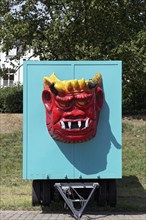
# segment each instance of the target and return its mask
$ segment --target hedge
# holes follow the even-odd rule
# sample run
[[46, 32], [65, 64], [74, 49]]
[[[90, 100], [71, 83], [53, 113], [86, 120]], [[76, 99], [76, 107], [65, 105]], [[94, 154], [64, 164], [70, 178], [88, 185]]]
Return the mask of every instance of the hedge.
[[[3, 113], [22, 113], [23, 111], [23, 86], [17, 85], [19, 86], [0, 88], [0, 112]], [[146, 108], [143, 108], [144, 102], [143, 100], [142, 105], [136, 105], [137, 100], [138, 101], [135, 97], [135, 103], [134, 103], [127, 98], [125, 98], [123, 97], [122, 103], [123, 111], [123, 115], [146, 115]], [[144, 96], [143, 99], [145, 98]], [[124, 89], [123, 90], [124, 92]]]
[[0, 112], [3, 113], [22, 113], [23, 111], [23, 87], [19, 85], [18, 86], [10, 87], [5, 87], [0, 89]]

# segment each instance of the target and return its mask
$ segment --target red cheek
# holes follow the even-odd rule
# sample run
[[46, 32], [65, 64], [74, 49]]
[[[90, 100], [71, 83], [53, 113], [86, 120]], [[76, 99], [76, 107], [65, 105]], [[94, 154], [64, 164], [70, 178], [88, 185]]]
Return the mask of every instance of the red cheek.
[[54, 105], [52, 109], [52, 124], [56, 124], [62, 117], [64, 111], [59, 108], [58, 107]]
[[89, 104], [91, 105], [87, 106], [89, 107], [84, 110], [86, 115], [88, 116], [86, 117], [92, 118], [92, 119], [96, 117], [95, 103], [93, 100], [92, 103]]

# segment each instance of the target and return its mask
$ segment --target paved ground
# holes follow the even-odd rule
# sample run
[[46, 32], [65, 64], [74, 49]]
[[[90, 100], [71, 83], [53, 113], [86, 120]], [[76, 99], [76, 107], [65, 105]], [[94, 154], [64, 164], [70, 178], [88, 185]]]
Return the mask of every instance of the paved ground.
[[[75, 219], [68, 214], [46, 213], [42, 213], [39, 211], [1, 211], [0, 214], [0, 220], [73, 220]], [[86, 214], [86, 213], [82, 216], [81, 220], [146, 220], [146, 214], [133, 214], [129, 213], [125, 214], [110, 214], [112, 213], [106, 214], [108, 213], [104, 214]]]

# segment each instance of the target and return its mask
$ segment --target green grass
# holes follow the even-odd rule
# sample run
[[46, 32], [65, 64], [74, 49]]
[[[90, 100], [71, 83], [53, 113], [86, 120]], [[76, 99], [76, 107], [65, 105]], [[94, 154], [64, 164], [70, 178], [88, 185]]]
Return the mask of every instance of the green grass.
[[[129, 211], [136, 211], [141, 212], [145, 211], [146, 205], [146, 181], [145, 177], [146, 173], [146, 163], [145, 159], [146, 153], [145, 149], [146, 129], [144, 121], [136, 120], [124, 120], [123, 123], [123, 176], [122, 180], [117, 180], [118, 190], [118, 202], [117, 207], [113, 209], [109, 208], [97, 209], [95, 204], [91, 202], [87, 210], [93, 211], [96, 210]], [[22, 180], [22, 132], [19, 132], [11, 134], [2, 134], [1, 137], [0, 155], [1, 167], [1, 179], [0, 192], [1, 196], [0, 209], [26, 209], [28, 210], [33, 209], [31, 205], [31, 181], [26, 181]], [[62, 205], [52, 202], [50, 209], [53, 210], [57, 210], [62, 209]], [[39, 207], [34, 209], [40, 209]]]
[[21, 208], [25, 209], [26, 208], [31, 207], [31, 182], [22, 180], [22, 132], [17, 132], [19, 133], [7, 134], [1, 134], [0, 158], [1, 164], [1, 180], [0, 191], [1, 197], [0, 208], [6, 209], [10, 208], [11, 209]]
[[146, 189], [146, 124], [145, 122], [141, 123], [137, 121], [130, 121], [132, 120], [124, 122], [123, 123], [123, 152], [122, 150], [123, 156], [123, 176], [136, 176], [139, 180], [143, 187]]

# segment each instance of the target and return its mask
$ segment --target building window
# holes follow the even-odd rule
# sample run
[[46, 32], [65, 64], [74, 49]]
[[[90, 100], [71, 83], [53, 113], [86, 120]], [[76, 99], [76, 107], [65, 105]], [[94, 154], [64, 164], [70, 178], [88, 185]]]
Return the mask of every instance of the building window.
[[5, 75], [3, 78], [3, 86], [8, 86], [8, 75]]
[[3, 85], [4, 87], [8, 86], [12, 86], [14, 83], [14, 75], [13, 74], [11, 75], [5, 75], [3, 78]]
[[10, 75], [9, 78], [9, 85], [13, 85], [14, 81], [14, 75]]

